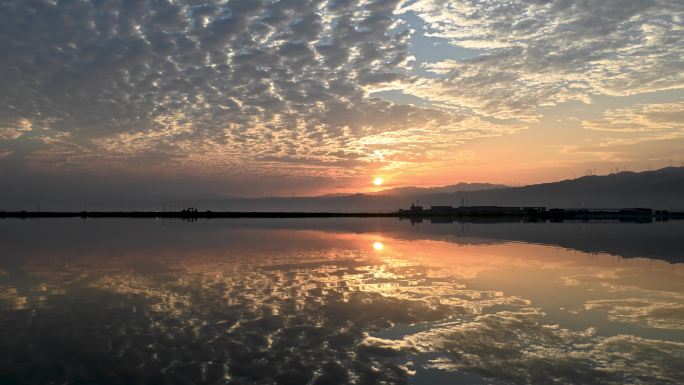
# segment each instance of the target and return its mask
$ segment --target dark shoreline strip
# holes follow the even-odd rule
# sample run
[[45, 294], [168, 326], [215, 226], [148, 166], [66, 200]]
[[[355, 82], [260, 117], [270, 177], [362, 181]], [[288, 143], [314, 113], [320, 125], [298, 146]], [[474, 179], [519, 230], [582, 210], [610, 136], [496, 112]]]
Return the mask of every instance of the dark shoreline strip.
[[398, 217], [400, 214], [392, 213], [340, 213], [318, 212], [216, 212], [210, 211], [200, 212], [152, 212], [148, 211], [130, 212], [92, 212], [88, 211], [78, 212], [20, 212], [0, 212], [0, 218], [72, 218], [76, 217], [87, 218], [312, 218], [335, 217]]
[[[603, 213], [591, 213], [567, 210], [562, 213], [554, 213], [548, 212], [530, 214], [524, 213], [506, 215], [498, 213], [413, 213], [399, 212], [387, 213], [347, 212], [343, 213], [325, 212], [229, 212], [207, 211], [175, 212], [139, 211], [127, 212], [114, 212], [92, 211], [68, 212], [0, 211], [0, 218], [19, 218], [23, 219], [34, 218], [170, 218], [193, 219], [230, 218], [333, 218], [337, 217], [360, 218], [375, 218], [390, 217], [410, 219], [449, 218], [495, 218], [545, 220], [565, 219], [592, 220], [624, 220], [660, 218], [660, 215], [644, 215], [622, 214], [617, 212]], [[684, 213], [678, 212], [669, 212], [665, 219], [684, 219]]]

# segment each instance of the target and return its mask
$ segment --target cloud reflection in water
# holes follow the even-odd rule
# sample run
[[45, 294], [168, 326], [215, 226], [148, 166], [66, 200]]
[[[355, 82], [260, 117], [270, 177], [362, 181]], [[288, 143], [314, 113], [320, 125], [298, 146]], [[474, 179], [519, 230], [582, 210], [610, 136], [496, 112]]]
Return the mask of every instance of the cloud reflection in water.
[[[607, 284], [620, 282], [618, 276], [644, 270], [640, 264], [622, 266], [602, 278], [595, 272], [610, 268], [611, 260], [592, 258], [552, 247], [521, 244], [463, 245], [438, 241], [400, 239], [377, 233], [361, 233], [260, 229], [228, 229], [214, 233], [210, 245], [167, 250], [131, 247], [124, 253], [94, 255], [50, 252], [23, 259], [19, 268], [8, 268], [3, 276], [1, 331], [0, 377], [18, 383], [76, 382], [173, 384], [177, 383], [336, 384], [409, 383], [432, 369], [475, 372], [485, 380], [507, 383], [676, 383], [684, 374], [684, 336], [675, 330], [671, 341], [621, 333], [605, 334], [600, 327], [567, 327], [550, 319], [541, 299], [528, 298], [522, 287], [535, 271], [550, 277], [555, 286], [546, 294], [561, 302], [571, 299], [581, 310], [607, 313], [605, 322], [630, 322], [625, 305], [640, 309], [648, 305], [618, 296]], [[640, 312], [636, 323], [641, 327], [681, 329], [681, 320], [670, 315], [658, 322], [658, 309]], [[675, 281], [683, 273], [668, 264], [649, 263], [650, 273], [661, 280]], [[638, 282], [626, 294], [658, 291]], [[515, 274], [519, 283], [503, 290], [506, 274]], [[436, 353], [425, 365], [417, 362], [414, 356]], [[683, 306], [681, 295], [662, 306]], [[599, 281], [603, 286], [591, 286], [592, 291], [570, 292]], [[248, 235], [263, 242], [240, 243]], [[678, 292], [678, 285], [660, 291]], [[495, 276], [493, 285], [486, 277]]]

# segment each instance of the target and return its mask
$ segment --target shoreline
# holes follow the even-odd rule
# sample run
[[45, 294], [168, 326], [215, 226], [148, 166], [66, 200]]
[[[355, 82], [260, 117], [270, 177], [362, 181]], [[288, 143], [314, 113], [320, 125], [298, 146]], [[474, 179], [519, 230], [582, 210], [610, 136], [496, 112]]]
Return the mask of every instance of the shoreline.
[[160, 218], [195, 220], [199, 219], [262, 218], [396, 218], [414, 221], [431, 220], [436, 221], [453, 219], [491, 219], [524, 220], [540, 221], [545, 220], [605, 220], [644, 221], [678, 219], [684, 219], [684, 212], [656, 212], [645, 214], [623, 213], [612, 211], [589, 212], [581, 210], [565, 210], [558, 212], [520, 213], [510, 214], [483, 212], [424, 213], [396, 212], [387, 213], [377, 212], [273, 212], [201, 211], [178, 211], [168, 212], [146, 211], [71, 211], [67, 212], [9, 211], [0, 211], [0, 218], [32, 219], [31, 218]]

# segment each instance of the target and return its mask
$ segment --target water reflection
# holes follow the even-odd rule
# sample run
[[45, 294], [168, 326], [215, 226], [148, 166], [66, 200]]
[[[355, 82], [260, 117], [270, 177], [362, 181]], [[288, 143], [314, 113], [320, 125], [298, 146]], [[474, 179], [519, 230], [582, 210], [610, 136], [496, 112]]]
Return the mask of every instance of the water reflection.
[[[684, 247], [673, 239], [666, 260], [621, 257], [603, 253], [587, 253], [572, 249], [519, 241], [535, 232], [508, 224], [461, 232], [460, 224], [415, 228], [389, 220], [209, 221], [190, 223], [164, 223], [143, 220], [61, 221], [0, 221], [0, 309], [0, 383], [255, 383], [259, 384], [486, 383], [678, 383], [684, 374], [684, 265], [670, 262]], [[576, 238], [576, 226], [540, 229], [555, 241]], [[640, 225], [643, 239], [653, 230], [659, 243], [666, 239], [659, 224]], [[596, 229], [589, 232], [624, 231], [619, 227]]]

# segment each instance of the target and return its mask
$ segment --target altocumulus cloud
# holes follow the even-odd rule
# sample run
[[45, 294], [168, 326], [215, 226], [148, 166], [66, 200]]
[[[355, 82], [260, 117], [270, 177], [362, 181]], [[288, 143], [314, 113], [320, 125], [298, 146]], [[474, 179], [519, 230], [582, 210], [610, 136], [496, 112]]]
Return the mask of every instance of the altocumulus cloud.
[[[517, 1], [285, 0], [179, 0], [11, 0], [0, 3], [0, 89], [0, 149], [4, 163], [73, 169], [121, 168], [184, 170], [214, 175], [240, 172], [311, 176], [358, 176], [371, 167], [398, 168], [446, 158], [456, 146], [470, 139], [514, 132], [540, 117], [539, 108], [569, 101], [590, 102], [595, 95], [622, 96], [684, 87], [682, 66], [684, 5], [675, 1]], [[477, 52], [471, 59], [414, 59], [415, 19], [424, 22], [423, 36]], [[424, 105], [398, 104], [372, 95], [378, 90], [399, 90], [427, 101]]]
[[659, 138], [670, 138], [681, 137], [684, 133], [684, 101], [665, 103], [640, 104], [624, 108], [610, 109], [604, 112], [602, 119], [598, 119], [583, 121], [582, 124], [585, 128], [599, 131], [618, 132], [640, 134], [646, 139]]
[[[0, 4], [2, 71], [0, 105], [0, 140], [29, 142], [31, 151], [14, 152], [32, 164], [75, 167], [192, 165], [204, 171], [254, 169], [312, 174], [337, 170], [342, 173], [362, 164], [409, 160], [432, 148], [428, 137], [445, 134], [456, 144], [473, 137], [517, 130], [446, 111], [395, 104], [369, 96], [369, 90], [413, 81], [408, 74], [412, 60], [407, 41], [412, 30], [400, 27], [395, 16], [399, 0], [355, 1], [134, 1], [74, 1], [10, 1]], [[407, 145], [365, 139], [409, 130], [419, 136]]]
[[422, 79], [415, 83], [411, 92], [445, 105], [470, 107], [482, 114], [499, 117], [532, 120], [539, 118], [537, 107], [554, 105], [567, 101], [591, 102], [593, 95], [622, 96], [684, 87], [684, 49], [683, 6], [681, 2], [662, 0], [593, 0], [571, 1], [560, 0], [512, 1], [503, 2], [466, 0], [460, 1], [429, 0], [412, 3], [407, 9], [420, 15], [428, 24], [428, 34], [457, 46], [482, 50], [482, 55], [466, 60], [447, 60], [423, 64], [425, 69], [439, 75], [436, 79]]

